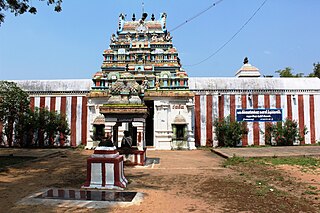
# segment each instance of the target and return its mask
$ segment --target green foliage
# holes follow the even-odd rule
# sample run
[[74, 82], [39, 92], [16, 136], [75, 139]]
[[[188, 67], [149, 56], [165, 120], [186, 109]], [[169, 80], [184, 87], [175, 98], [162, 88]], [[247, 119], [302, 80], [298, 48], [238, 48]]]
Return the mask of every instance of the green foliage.
[[311, 73], [310, 72], [309, 77], [316, 77], [320, 78], [320, 63], [318, 62], [316, 63], [314, 63], [313, 66], [313, 73]]
[[286, 119], [284, 123], [280, 122], [276, 122], [278, 123], [268, 126], [268, 130], [266, 131], [270, 132], [275, 144], [271, 144], [273, 145], [284, 146], [290, 146], [295, 145], [293, 144], [297, 142], [301, 143], [304, 139], [305, 134], [307, 134], [307, 128], [305, 127], [301, 135], [297, 122], [289, 119]]
[[[32, 142], [32, 145], [44, 147], [42, 146], [52, 146], [56, 143], [60, 143], [60, 146], [64, 144], [65, 137], [70, 134], [70, 130], [66, 118], [66, 116], [55, 111], [50, 111], [46, 108], [36, 108], [33, 110], [29, 109], [24, 115], [23, 119], [23, 124], [21, 125], [24, 129], [17, 129], [22, 132], [15, 134], [23, 135], [24, 141], [20, 142], [22, 146], [27, 146], [31, 145], [30, 142]], [[59, 137], [59, 141], [55, 140]]]
[[286, 67], [286, 68], [281, 70], [281, 69], [274, 72], [279, 73], [279, 76], [282, 77], [303, 77], [303, 73], [293, 74], [292, 70], [294, 70], [290, 67]]
[[[1, 11], [7, 11], [13, 13], [14, 13], [15, 16], [23, 14], [27, 12], [32, 14], [36, 14], [37, 12], [37, 8], [31, 5], [29, 0], [0, 0], [0, 26], [4, 21], [5, 16], [2, 12], [1, 14]], [[54, 10], [57, 12], [61, 12], [62, 8], [61, 9], [62, 0], [38, 0], [41, 1], [46, 1], [48, 6], [49, 5], [55, 4]]]
[[238, 165], [239, 164], [248, 162], [248, 159], [245, 159], [247, 158], [234, 156], [232, 158], [228, 158], [225, 162], [224, 160], [223, 166], [225, 167]]
[[[63, 143], [64, 137], [70, 134], [70, 130], [65, 116], [56, 112], [50, 111], [47, 108], [43, 109], [36, 108], [33, 110], [30, 109], [29, 97], [27, 93], [18, 87], [15, 82], [0, 81], [0, 121], [3, 125], [4, 129], [4, 134], [7, 138], [7, 142], [10, 148], [14, 144], [22, 147], [31, 145], [40, 146], [48, 145], [51, 146], [55, 143], [55, 138], [61, 135], [59, 143]], [[15, 136], [13, 140], [13, 132]]]
[[313, 169], [320, 168], [320, 159], [313, 157], [278, 157], [258, 158], [248, 158], [233, 156], [232, 158], [228, 158], [223, 164], [225, 167], [230, 166], [236, 166], [240, 164], [245, 165], [251, 167], [255, 165], [271, 165], [269, 164], [276, 165], [284, 165], [301, 166], [301, 167]]
[[308, 167], [312, 168], [312, 167], [316, 168], [320, 168], [320, 160], [312, 157], [282, 157], [279, 157], [275, 158], [269, 158], [268, 161], [274, 165], [296, 165], [304, 167]]
[[17, 86], [15, 82], [2, 81], [0, 83], [0, 122], [2, 122], [4, 126], [4, 133], [7, 137], [8, 145], [12, 147], [13, 140], [13, 136], [12, 138], [14, 127], [20, 128], [21, 123], [20, 121], [26, 111], [29, 107], [29, 101], [28, 94]]
[[216, 119], [214, 122], [215, 131], [216, 135], [216, 140], [218, 140], [218, 146], [225, 147], [236, 147], [240, 142], [243, 134], [247, 134], [247, 130], [242, 123], [237, 122], [235, 121], [231, 121], [230, 116], [229, 116], [227, 117], [226, 117], [222, 120]]

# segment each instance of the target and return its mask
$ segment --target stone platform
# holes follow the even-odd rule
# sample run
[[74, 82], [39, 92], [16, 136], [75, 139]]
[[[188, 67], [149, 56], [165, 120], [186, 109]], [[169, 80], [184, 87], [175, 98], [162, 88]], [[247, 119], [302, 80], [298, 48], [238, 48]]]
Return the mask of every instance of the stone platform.
[[126, 165], [133, 165], [131, 166], [139, 165], [144, 166], [146, 161], [146, 150], [148, 149], [144, 148], [143, 150], [140, 150], [136, 148], [118, 148], [117, 150], [121, 156], [122, 155], [124, 158], [124, 162], [125, 160]]
[[41, 191], [25, 198], [18, 202], [19, 205], [46, 205], [64, 207], [73, 207], [82, 208], [80, 207], [89, 208], [102, 208], [119, 206], [123, 207], [138, 204], [142, 201], [143, 197], [142, 193], [135, 192], [119, 191], [93, 190], [66, 189], [56, 188], [50, 188]]
[[121, 189], [126, 187], [128, 182], [124, 175], [124, 160], [123, 156], [119, 154], [115, 147], [98, 147], [94, 150], [94, 154], [90, 156], [87, 160], [87, 179], [85, 183], [81, 188], [94, 189]]

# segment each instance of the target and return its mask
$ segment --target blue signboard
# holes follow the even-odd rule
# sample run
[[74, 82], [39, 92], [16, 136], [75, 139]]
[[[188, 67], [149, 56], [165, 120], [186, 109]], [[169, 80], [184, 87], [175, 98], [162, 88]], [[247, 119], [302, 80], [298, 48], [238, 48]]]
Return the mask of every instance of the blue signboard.
[[249, 122], [275, 122], [282, 121], [282, 109], [237, 109], [236, 112], [237, 121], [242, 122], [242, 121]]

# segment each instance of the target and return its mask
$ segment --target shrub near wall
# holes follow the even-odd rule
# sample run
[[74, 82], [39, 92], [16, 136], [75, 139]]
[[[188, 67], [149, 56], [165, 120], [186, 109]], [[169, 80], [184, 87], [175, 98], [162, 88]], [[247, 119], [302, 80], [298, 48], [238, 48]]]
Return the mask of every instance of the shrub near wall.
[[218, 146], [223, 147], [235, 147], [240, 144], [241, 139], [243, 134], [247, 134], [247, 130], [242, 124], [242, 123], [235, 121], [231, 121], [230, 116], [226, 116], [223, 120], [216, 119], [214, 122], [214, 126], [216, 135], [215, 139], [218, 140]]
[[301, 135], [298, 125], [297, 121], [286, 119], [285, 122], [279, 122], [268, 127], [268, 132], [270, 132], [271, 137], [269, 141], [270, 145], [283, 146], [291, 146], [295, 144], [300, 144], [304, 139], [304, 137], [307, 133], [307, 129], [305, 126], [304, 128]]

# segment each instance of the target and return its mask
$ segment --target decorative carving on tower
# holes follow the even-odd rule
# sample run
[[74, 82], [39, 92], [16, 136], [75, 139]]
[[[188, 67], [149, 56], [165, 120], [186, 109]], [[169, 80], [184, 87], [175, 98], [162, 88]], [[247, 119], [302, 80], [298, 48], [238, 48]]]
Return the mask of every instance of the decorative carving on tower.
[[[99, 93], [113, 95], [112, 91], [116, 92], [118, 84], [123, 83], [125, 79], [121, 77], [125, 73], [131, 74], [131, 78], [128, 82], [130, 85], [132, 79], [148, 93], [155, 91], [171, 91], [182, 90], [189, 91], [188, 82], [188, 74], [183, 70], [178, 56], [178, 52], [172, 43], [172, 37], [166, 28], [167, 13], [161, 13], [158, 21], [153, 14], [150, 20], [147, 19], [148, 14], [144, 12], [138, 21], [134, 13], [131, 20], [126, 20], [126, 15], [122, 13], [119, 16], [118, 29], [116, 34], [111, 35], [109, 48], [103, 52], [104, 60], [101, 67], [101, 71], [96, 74], [93, 79], [94, 85], [92, 88], [91, 95]], [[164, 72], [169, 73], [166, 77], [160, 75]], [[119, 75], [110, 75], [113, 73], [119, 73]]]

